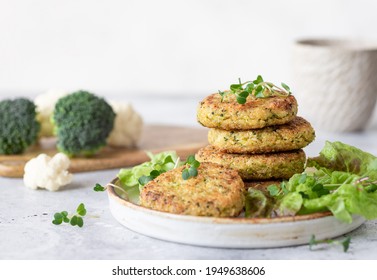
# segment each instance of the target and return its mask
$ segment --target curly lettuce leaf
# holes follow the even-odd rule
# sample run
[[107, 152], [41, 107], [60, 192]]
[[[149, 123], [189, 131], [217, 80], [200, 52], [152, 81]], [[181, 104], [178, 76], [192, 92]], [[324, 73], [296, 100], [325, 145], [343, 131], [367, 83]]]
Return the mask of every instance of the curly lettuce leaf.
[[368, 192], [368, 190], [361, 185], [353, 184], [343, 184], [331, 194], [314, 199], [304, 201], [304, 207], [307, 213], [310, 213], [322, 211], [326, 209], [330, 210], [336, 218], [347, 223], [352, 223], [352, 214], [360, 215], [369, 220], [377, 218], [377, 192]]
[[357, 148], [340, 142], [332, 142], [326, 141], [324, 148], [321, 151], [318, 157], [308, 159], [308, 166], [323, 167], [333, 171], [342, 171], [362, 176], [367, 176], [373, 180], [377, 180], [377, 158], [373, 155]]
[[367, 219], [377, 219], [377, 159], [375, 156], [356, 148], [340, 142], [327, 142], [317, 158], [308, 159], [308, 168], [301, 174], [296, 174], [292, 176], [288, 182], [283, 182], [280, 187], [275, 187], [274, 190], [276, 201], [273, 212], [279, 216], [307, 214], [318, 212], [329, 211], [338, 219], [347, 223], [352, 223], [352, 214], [360, 215]]
[[245, 217], [250, 218], [257, 218], [266, 217], [269, 215], [268, 212], [268, 207], [270, 203], [269, 198], [260, 190], [252, 188], [249, 188], [246, 194], [245, 209]]
[[[352, 223], [352, 214], [357, 214], [362, 216], [367, 219], [377, 219], [377, 193], [375, 188], [368, 188], [372, 185], [363, 185], [360, 181], [360, 176], [354, 174], [341, 171], [337, 171], [329, 172], [327, 169], [323, 168], [309, 175], [305, 173], [295, 175], [286, 183], [286, 187], [289, 191], [286, 195], [282, 196], [277, 202], [276, 211], [277, 215], [281, 216], [286, 215], [307, 214], [326, 211], [331, 211], [336, 218], [347, 223]], [[298, 179], [305, 177], [305, 180]]]
[[274, 210], [275, 215], [278, 216], [293, 216], [301, 209], [303, 202], [303, 198], [301, 194], [296, 192], [289, 192], [280, 199], [276, 204]]
[[179, 160], [176, 151], [167, 151], [156, 154], [154, 154], [147, 152], [148, 157], [149, 155], [150, 160], [134, 167], [121, 169], [117, 175], [119, 179], [121, 186], [125, 191], [128, 197], [131, 202], [138, 203], [141, 189], [144, 187], [139, 183], [139, 178], [143, 176], [148, 176], [153, 170], [157, 170], [161, 173], [171, 170], [175, 167], [175, 163]]

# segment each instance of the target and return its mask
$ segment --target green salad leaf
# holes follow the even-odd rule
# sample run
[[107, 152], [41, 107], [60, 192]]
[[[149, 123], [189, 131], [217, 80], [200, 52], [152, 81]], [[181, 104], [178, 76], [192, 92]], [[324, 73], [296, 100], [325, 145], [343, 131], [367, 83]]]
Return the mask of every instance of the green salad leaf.
[[330, 170], [335, 171], [342, 171], [363, 176], [367, 176], [373, 180], [377, 180], [377, 158], [373, 155], [357, 148], [340, 142], [331, 142], [327, 141], [324, 147], [321, 151], [319, 156], [314, 158], [309, 159], [308, 166], [320, 167], [324, 167]]
[[134, 167], [121, 169], [118, 174], [119, 181], [122, 187], [125, 191], [128, 197], [131, 202], [138, 203], [140, 191], [147, 182], [157, 177], [157, 173], [160, 174], [170, 170], [181, 164], [178, 157], [177, 153], [174, 151], [168, 151], [155, 154], [148, 152], [147, 153], [150, 159], [150, 160]]
[[[334, 216], [341, 221], [348, 223], [352, 223], [352, 215], [356, 214], [362, 216], [367, 219], [377, 219], [377, 157], [352, 146], [339, 142], [326, 142], [326, 143], [319, 156], [308, 160], [306, 171], [301, 174], [295, 174], [287, 181], [281, 183], [280, 186], [273, 185], [268, 187], [269, 196], [275, 199], [272, 211], [267, 213], [268, 217], [279, 216], [289, 216], [319, 212], [331, 211]], [[266, 199], [262, 198], [260, 204]]]
[[252, 188], [249, 188], [247, 194], [246, 192], [245, 211], [245, 217], [250, 218], [262, 218], [268, 216], [270, 212], [271, 205], [273, 205], [273, 202], [269, 196], [264, 193], [260, 190]]
[[302, 206], [303, 200], [303, 198], [301, 194], [296, 192], [289, 192], [280, 200], [276, 203], [274, 214], [275, 212], [277, 216], [292, 216], [296, 214], [299, 211]]

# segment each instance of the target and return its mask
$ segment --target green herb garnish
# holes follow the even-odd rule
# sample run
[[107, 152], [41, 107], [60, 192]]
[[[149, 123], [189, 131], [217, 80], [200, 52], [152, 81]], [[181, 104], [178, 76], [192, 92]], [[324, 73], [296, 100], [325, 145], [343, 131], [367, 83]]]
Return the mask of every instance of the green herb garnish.
[[119, 181], [115, 184], [110, 183], [105, 186], [98, 184], [92, 189], [97, 192], [102, 192], [106, 190], [108, 186], [111, 186], [122, 193], [122, 197], [126, 198], [130, 201], [137, 204], [139, 202], [140, 192], [144, 186], [150, 181], [156, 178], [163, 173], [182, 165], [182, 163], [179, 158], [175, 151], [160, 152], [162, 153], [153, 154], [149, 152], [146, 152], [150, 159], [150, 160], [134, 167], [121, 169], [118, 175]]
[[80, 203], [76, 210], [76, 214], [69, 216], [67, 211], [58, 212], [54, 214], [54, 219], [52, 222], [53, 224], [58, 225], [62, 224], [63, 222], [65, 223], [69, 223], [73, 226], [77, 226], [76, 225], [83, 228], [84, 222], [82, 217], [86, 215], [86, 211], [84, 203]]
[[253, 81], [241, 82], [239, 77], [239, 83], [230, 85], [230, 91], [218, 91], [222, 98], [222, 102], [224, 98], [227, 94], [235, 94], [237, 102], [240, 104], [245, 104], [248, 96], [250, 95], [259, 98], [264, 98], [274, 96], [289, 96], [291, 93], [290, 87], [284, 83], [281, 83], [281, 87], [279, 87], [274, 84], [270, 82], [265, 82], [261, 75], [257, 75], [259, 76]]
[[182, 163], [179, 158], [175, 151], [166, 151], [161, 153], [153, 154], [147, 151], [147, 155], [149, 156], [150, 160], [134, 167], [121, 169], [118, 174], [119, 182], [116, 184], [123, 190], [123, 194], [128, 198], [128, 200], [134, 203], [138, 203], [140, 195], [140, 192], [149, 179], [152, 179], [159, 171], [159, 175], [182, 165]]
[[281, 191], [277, 185], [271, 185], [267, 187], [267, 189], [269, 192], [270, 196], [274, 197], [279, 195]]
[[148, 176], [144, 175], [139, 178], [138, 181], [141, 186], [143, 186], [147, 184], [148, 182], [153, 180], [159, 176], [159, 175], [163, 173], [163, 171], [156, 170], [152, 170]]
[[198, 170], [196, 169], [200, 166], [200, 162], [196, 160], [194, 155], [190, 155], [184, 164], [186, 167], [182, 172], [182, 177], [185, 181], [186, 180], [190, 178], [195, 177], [198, 175]]
[[98, 192], [102, 192], [106, 190], [108, 188], [101, 186], [103, 185], [101, 185], [97, 183], [93, 189], [94, 191]]
[[317, 240], [315, 239], [315, 235], [312, 235], [310, 240], [309, 245], [310, 250], [312, 250], [312, 247], [319, 244], [327, 244], [342, 245], [344, 253], [345, 252], [347, 252], [349, 248], [351, 241], [351, 237], [347, 237], [347, 238], [341, 241], [337, 240], [329, 239]]
[[286, 187], [286, 181], [282, 181], [279, 186], [275, 185], [271, 185], [267, 187], [268, 192], [271, 197], [277, 197], [282, 196], [288, 193], [289, 192]]
[[98, 183], [97, 183], [93, 189], [96, 192], [102, 192], [106, 191], [108, 186], [111, 186], [120, 191], [126, 194], [127, 195], [126, 191], [121, 187], [117, 185], [110, 183], [108, 183], [105, 187]]

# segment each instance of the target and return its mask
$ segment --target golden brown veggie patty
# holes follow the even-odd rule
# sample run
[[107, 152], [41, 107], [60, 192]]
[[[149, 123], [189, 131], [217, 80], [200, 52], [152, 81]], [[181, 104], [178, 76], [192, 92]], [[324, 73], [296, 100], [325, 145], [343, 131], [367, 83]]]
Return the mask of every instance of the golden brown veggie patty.
[[295, 150], [300, 149], [308, 145], [314, 140], [315, 136], [314, 130], [308, 121], [300, 117], [295, 117], [295, 119], [288, 123], [283, 125], [266, 127], [261, 129], [247, 130], [234, 130], [228, 131], [220, 129], [210, 129], [208, 136], [209, 143], [222, 151], [230, 153], [263, 153]]
[[178, 214], [201, 216], [228, 217], [238, 216], [243, 209], [244, 205], [244, 185], [242, 180], [236, 171], [214, 163], [203, 163], [198, 167], [198, 176], [183, 180], [182, 177], [182, 170], [187, 167], [183, 166], [172, 170], [162, 174], [158, 177], [145, 185], [141, 192], [140, 203], [142, 206], [156, 210]]
[[202, 101], [200, 103], [197, 112], [197, 119], [203, 126], [211, 128], [219, 128], [225, 130], [244, 130], [262, 128], [267, 126], [284, 124], [294, 119], [297, 113], [297, 101], [293, 95], [282, 97], [276, 96], [265, 98], [257, 98], [249, 96], [245, 104], [241, 104], [237, 103], [235, 95], [231, 94], [226, 95], [222, 102], [220, 94], [213, 94], [208, 96]]
[[298, 150], [287, 152], [260, 154], [229, 154], [218, 150], [210, 145], [201, 149], [200, 149], [196, 155], [196, 159], [201, 162], [211, 162], [224, 165], [238, 171], [242, 179], [249, 180], [283, 179], [288, 179], [294, 174], [303, 172], [306, 159], [305, 154], [303, 150]]

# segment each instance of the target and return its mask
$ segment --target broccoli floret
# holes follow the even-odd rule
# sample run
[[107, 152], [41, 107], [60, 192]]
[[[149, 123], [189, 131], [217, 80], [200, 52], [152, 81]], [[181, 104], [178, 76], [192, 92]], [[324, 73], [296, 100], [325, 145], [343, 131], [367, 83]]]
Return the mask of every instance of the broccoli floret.
[[40, 128], [40, 124], [36, 121], [36, 108], [33, 102], [25, 98], [16, 98], [18, 99], [11, 100], [7, 99], [0, 102], [0, 154], [20, 154], [27, 148], [36, 142]]
[[94, 154], [106, 145], [106, 140], [112, 130], [115, 116], [115, 114], [111, 107], [104, 99], [100, 98], [93, 94], [86, 91], [78, 91], [59, 99], [56, 103], [52, 118], [54, 126], [54, 132], [57, 137], [57, 146], [58, 150], [70, 156], [75, 156], [79, 155], [90, 156]]

